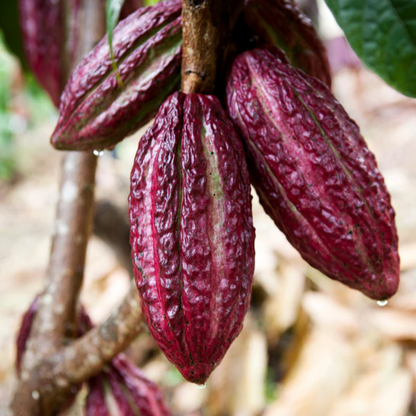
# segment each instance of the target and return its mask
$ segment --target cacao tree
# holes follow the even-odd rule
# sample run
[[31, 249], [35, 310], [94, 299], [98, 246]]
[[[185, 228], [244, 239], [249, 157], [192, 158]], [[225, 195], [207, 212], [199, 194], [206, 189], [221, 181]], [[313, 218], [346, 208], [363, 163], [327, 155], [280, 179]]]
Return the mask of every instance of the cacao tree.
[[[383, 303], [396, 293], [399, 282], [398, 240], [390, 197], [376, 163], [357, 126], [331, 93], [331, 74], [325, 48], [309, 19], [302, 13], [294, 0], [167, 0], [147, 6], [140, 1], [66, 0], [19, 0], [23, 44], [29, 66], [60, 112], [50, 143], [57, 149], [65, 150], [56, 222], [63, 225], [54, 235], [45, 288], [25, 315], [19, 336], [17, 366], [19, 380], [9, 411], [14, 415], [56, 415], [70, 405], [84, 382], [87, 386], [86, 415], [170, 415], [158, 387], [148, 380], [122, 352], [142, 331], [144, 321], [162, 351], [188, 381], [203, 385], [241, 330], [250, 303], [254, 268], [254, 229], [252, 223], [250, 183], [255, 187], [265, 211], [307, 262], [328, 276]], [[99, 153], [114, 146], [154, 118], [154, 122], [139, 143], [132, 169], [129, 202], [131, 258], [135, 281], [121, 306], [104, 322], [94, 327], [78, 300], [83, 278], [86, 250], [93, 218], [95, 172]], [[416, 98], [416, 1], [326, 1], [357, 53], [370, 68], [403, 93]], [[109, 401], [117, 404], [110, 412]]]

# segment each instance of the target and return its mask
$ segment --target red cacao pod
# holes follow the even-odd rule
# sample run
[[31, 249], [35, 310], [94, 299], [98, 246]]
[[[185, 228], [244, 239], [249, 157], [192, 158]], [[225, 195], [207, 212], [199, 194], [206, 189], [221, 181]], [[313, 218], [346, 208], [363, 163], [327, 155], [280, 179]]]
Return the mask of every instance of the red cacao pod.
[[265, 210], [307, 262], [328, 276], [364, 293], [368, 297], [379, 300], [391, 297], [397, 290], [399, 278], [398, 240], [394, 220], [395, 214], [390, 202], [390, 197], [374, 158], [361, 135], [358, 126], [349, 117], [324, 84], [290, 65], [283, 52], [273, 46], [246, 51], [236, 58], [232, 66], [227, 86], [228, 112], [237, 125], [244, 140], [248, 156], [251, 178]]
[[[29, 66], [40, 84], [48, 93], [57, 108], [59, 105], [60, 97], [68, 75], [66, 65], [75, 60], [78, 44], [78, 29], [79, 14], [83, 0], [68, 0], [64, 1], [48, 0], [19, 0], [20, 22], [25, 53]], [[67, 32], [64, 27], [68, 27]]]
[[85, 406], [86, 416], [133, 416], [137, 415], [144, 416], [170, 416], [171, 414], [164, 403], [160, 389], [143, 375], [123, 354], [119, 354], [112, 362], [107, 370], [99, 374], [88, 381], [88, 393]]
[[[30, 68], [40, 84], [50, 96], [55, 106], [59, 107], [60, 98], [68, 77], [68, 67], [78, 60], [79, 39], [83, 35], [81, 26], [82, 22], [81, 16], [82, 10], [86, 5], [86, 0], [19, 0], [20, 24], [25, 54]], [[127, 17], [131, 13], [143, 5], [141, 0], [128, 0], [124, 3], [121, 13], [121, 18]], [[101, 0], [103, 12], [102, 17], [102, 24], [105, 25], [104, 16], [105, 0]]]
[[119, 84], [114, 73], [110, 56], [107, 36], [85, 57], [72, 74], [61, 98], [60, 116], [51, 140], [54, 148], [68, 150], [90, 150], [111, 147], [128, 135], [133, 133], [155, 116], [158, 109], [166, 97], [180, 87], [180, 68], [182, 45], [181, 0], [165, 0], [151, 7], [140, 8], [117, 25], [113, 33], [113, 49], [123, 86]]
[[331, 88], [331, 76], [330, 67], [325, 47], [319, 37], [310, 19], [301, 11], [293, 0], [246, 0], [244, 8], [244, 18], [252, 36], [261, 42], [265, 42], [273, 44], [283, 49], [293, 66], [298, 67], [310, 75], [319, 79]]
[[141, 139], [132, 170], [129, 209], [131, 229], [130, 239], [136, 282], [141, 296], [143, 312], [150, 331], [167, 358], [174, 363], [187, 381], [203, 384], [241, 330], [244, 316], [249, 306], [254, 266], [254, 229], [252, 225], [250, 185], [243, 149], [232, 124], [216, 97], [207, 95], [175, 93], [162, 105], [153, 125]]
[[23, 314], [22, 321], [19, 331], [16, 342], [16, 360], [15, 365], [18, 376], [20, 376], [21, 371], [21, 367], [23, 356], [26, 350], [27, 341], [28, 341], [32, 327], [34, 319], [38, 309], [39, 305], [39, 295], [37, 295], [27, 311]]

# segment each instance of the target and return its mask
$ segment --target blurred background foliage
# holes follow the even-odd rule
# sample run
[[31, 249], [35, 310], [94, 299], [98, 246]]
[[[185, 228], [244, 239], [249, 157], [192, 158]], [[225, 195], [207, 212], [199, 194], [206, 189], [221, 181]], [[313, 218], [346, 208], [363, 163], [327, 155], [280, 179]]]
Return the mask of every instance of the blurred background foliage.
[[17, 150], [14, 145], [14, 138], [16, 134], [21, 134], [27, 129], [30, 124], [41, 122], [46, 117], [54, 116], [55, 110], [46, 93], [42, 90], [29, 72], [24, 71], [20, 61], [11, 53], [6, 44], [3, 33], [0, 29], [0, 150], [0, 180], [11, 180], [16, 172], [16, 154]]

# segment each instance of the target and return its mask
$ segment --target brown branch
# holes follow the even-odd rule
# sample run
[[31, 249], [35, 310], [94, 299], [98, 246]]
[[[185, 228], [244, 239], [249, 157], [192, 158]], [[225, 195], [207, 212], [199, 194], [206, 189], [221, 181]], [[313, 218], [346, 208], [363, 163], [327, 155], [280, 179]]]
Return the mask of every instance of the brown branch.
[[222, 90], [225, 65], [230, 48], [231, 33], [243, 8], [244, 0], [182, 0], [183, 38], [182, 81], [182, 89], [186, 94], [191, 92], [222, 95]]
[[[65, 154], [62, 170], [60, 193], [49, 265], [46, 280], [46, 287], [41, 299], [24, 357], [21, 377], [11, 404], [11, 410], [13, 415], [54, 415], [65, 397], [54, 394], [53, 384], [48, 358], [61, 347], [66, 336], [72, 336], [74, 331], [75, 311], [83, 279], [86, 250], [91, 229], [96, 165], [98, 159], [90, 152], [74, 153]], [[105, 34], [104, 8], [101, 0], [92, 0], [84, 3], [78, 23], [81, 29], [78, 60], [95, 45]], [[70, 62], [68, 68], [68, 75], [77, 62]]]
[[53, 384], [49, 368], [45, 361], [62, 345], [65, 337], [73, 335], [76, 305], [83, 278], [86, 249], [91, 229], [95, 174], [97, 159], [92, 153], [78, 152], [65, 154], [62, 170], [62, 177], [57, 215], [45, 290], [41, 297], [39, 309], [36, 315], [24, 358], [20, 384], [17, 389], [12, 407], [16, 415], [46, 414], [54, 414], [55, 400], [57, 404], [64, 400], [64, 394], [61, 398], [48, 396], [45, 391], [54, 391]]
[[51, 358], [51, 361], [57, 364], [54, 369], [54, 378], [57, 384], [64, 388], [88, 379], [96, 374], [110, 361], [119, 353], [123, 351], [137, 336], [143, 330], [143, 320], [138, 292], [134, 283], [133, 283], [123, 302], [119, 307], [104, 323], [88, 332], [86, 335], [70, 344], [70, 345]]
[[65, 154], [62, 169], [62, 180], [60, 190], [60, 196], [55, 224], [55, 233], [53, 238], [50, 261], [46, 279], [46, 286], [36, 318], [33, 329], [34, 337], [32, 341], [32, 347], [38, 355], [44, 356], [52, 351], [61, 344], [64, 337], [73, 335], [73, 328], [67, 326], [74, 323], [76, 307], [79, 293], [83, 280], [86, 250], [91, 229], [94, 194], [95, 173], [97, 164], [97, 157], [90, 152], [74, 152]]

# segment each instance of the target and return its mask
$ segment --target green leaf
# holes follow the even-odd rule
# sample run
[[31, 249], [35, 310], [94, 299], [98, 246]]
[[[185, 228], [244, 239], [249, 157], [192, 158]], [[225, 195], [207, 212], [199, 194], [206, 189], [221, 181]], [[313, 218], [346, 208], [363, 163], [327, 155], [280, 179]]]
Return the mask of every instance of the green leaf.
[[118, 67], [114, 57], [112, 41], [112, 34], [114, 29], [118, 22], [121, 10], [125, 0], [107, 0], [106, 7], [106, 19], [108, 40], [109, 42], [110, 53], [113, 69], [118, 82], [121, 87], [123, 85], [122, 80], [120, 76]]
[[381, 77], [389, 84], [402, 93], [411, 97], [416, 97], [416, 0], [326, 0], [338, 23], [342, 28], [352, 47], [367, 66]]

